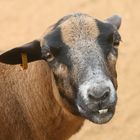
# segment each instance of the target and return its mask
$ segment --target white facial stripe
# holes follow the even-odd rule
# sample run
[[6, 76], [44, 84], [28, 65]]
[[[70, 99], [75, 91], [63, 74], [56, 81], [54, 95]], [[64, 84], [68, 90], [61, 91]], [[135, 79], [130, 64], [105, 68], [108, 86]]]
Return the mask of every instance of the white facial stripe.
[[90, 83], [91, 82], [86, 82], [79, 87], [79, 92], [83, 98], [85, 102], [89, 100], [88, 99], [87, 92], [90, 86], [91, 86]]

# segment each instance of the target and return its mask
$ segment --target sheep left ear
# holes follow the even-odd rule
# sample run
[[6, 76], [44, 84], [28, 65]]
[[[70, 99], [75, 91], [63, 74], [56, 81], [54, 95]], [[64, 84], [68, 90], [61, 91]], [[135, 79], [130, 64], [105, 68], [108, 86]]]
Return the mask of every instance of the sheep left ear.
[[106, 22], [111, 24], [117, 29], [119, 29], [121, 24], [121, 17], [117, 15], [113, 15], [113, 16], [105, 20]]
[[42, 59], [41, 56], [42, 56], [41, 51], [40, 42], [39, 40], [35, 40], [31, 42], [16, 48], [10, 50], [5, 52], [6, 53], [2, 53], [0, 56], [0, 62], [8, 64], [13, 64], [11, 65], [18, 64], [22, 64], [22, 57], [25, 57], [23, 56], [27, 57], [26, 60], [27, 58], [29, 63], [30, 62]]

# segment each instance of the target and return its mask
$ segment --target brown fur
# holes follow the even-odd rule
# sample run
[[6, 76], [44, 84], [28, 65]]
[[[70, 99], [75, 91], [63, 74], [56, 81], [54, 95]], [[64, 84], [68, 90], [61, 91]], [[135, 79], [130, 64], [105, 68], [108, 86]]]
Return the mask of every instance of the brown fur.
[[74, 116], [65, 110], [59, 103], [61, 103], [61, 98], [59, 97], [58, 90], [54, 81], [52, 73], [48, 66], [46, 62], [41, 61], [29, 64], [29, 68], [25, 71], [22, 70], [20, 66], [11, 66], [0, 64], [0, 110], [0, 140], [65, 140], [69, 138], [73, 134], [78, 131], [83, 123], [83, 119], [78, 117]]
[[[99, 31], [96, 23], [94, 18], [92, 18], [89, 16], [88, 16], [83, 15], [78, 18], [78, 21], [76, 17], [72, 17], [68, 20], [64, 22], [64, 23], [60, 25], [62, 33], [62, 37], [63, 41], [71, 47], [74, 46], [74, 45], [76, 41], [81, 39], [81, 40], [86, 38], [87, 37], [91, 37], [91, 41], [94, 37], [95, 38], [99, 35]], [[82, 35], [84, 34], [84, 36], [80, 36]]]

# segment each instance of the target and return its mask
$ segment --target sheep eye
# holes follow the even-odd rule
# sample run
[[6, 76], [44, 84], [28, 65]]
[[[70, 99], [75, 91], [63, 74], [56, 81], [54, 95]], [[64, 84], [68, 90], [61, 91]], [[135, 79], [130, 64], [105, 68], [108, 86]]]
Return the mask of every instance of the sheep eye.
[[117, 33], [114, 33], [113, 36], [113, 46], [119, 46], [121, 40], [121, 36]]
[[50, 62], [55, 59], [54, 58], [54, 57], [49, 51], [46, 55], [46, 59], [49, 63]]
[[113, 42], [113, 46], [119, 46], [120, 42], [119, 40], [116, 40]]

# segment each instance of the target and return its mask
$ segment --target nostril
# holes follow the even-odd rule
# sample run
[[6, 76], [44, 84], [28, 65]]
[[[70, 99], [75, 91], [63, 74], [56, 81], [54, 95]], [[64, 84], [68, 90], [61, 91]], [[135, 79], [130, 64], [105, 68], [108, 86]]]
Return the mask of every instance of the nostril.
[[110, 93], [110, 89], [108, 88], [103, 94], [103, 96], [101, 97], [103, 100], [109, 97]]
[[88, 98], [92, 100], [93, 100], [97, 99], [95, 98], [93, 90], [89, 88], [87, 92], [88, 94]]
[[88, 98], [94, 100], [96, 99], [92, 94], [88, 94]]

